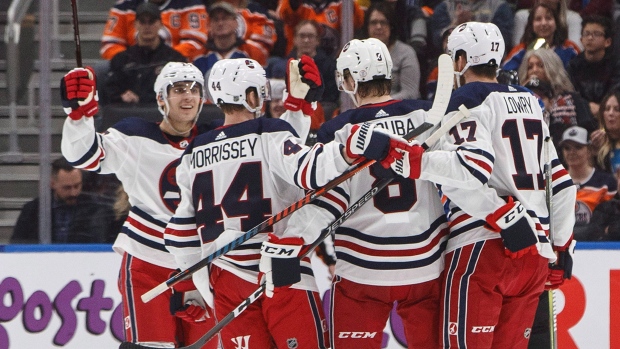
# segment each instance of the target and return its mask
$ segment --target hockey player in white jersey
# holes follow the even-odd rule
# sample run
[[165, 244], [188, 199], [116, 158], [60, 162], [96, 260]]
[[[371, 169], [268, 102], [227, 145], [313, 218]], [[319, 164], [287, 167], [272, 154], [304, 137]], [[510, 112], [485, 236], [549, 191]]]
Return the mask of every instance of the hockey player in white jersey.
[[[165, 248], [163, 237], [165, 227], [179, 201], [179, 192], [175, 179], [175, 168], [179, 158], [191, 140], [198, 134], [212, 128], [208, 125], [195, 125], [203, 103], [204, 93], [204, 80], [201, 72], [192, 64], [171, 62], [164, 67], [158, 77], [154, 86], [159, 109], [163, 115], [163, 121], [156, 123], [137, 118], [128, 118], [119, 122], [104, 133], [96, 133], [92, 116], [96, 114], [98, 108], [93, 71], [89, 68], [76, 68], [64, 76], [62, 84], [62, 97], [68, 117], [64, 123], [61, 146], [63, 155], [76, 167], [105, 174], [114, 173], [121, 182], [128, 195], [131, 208], [129, 215], [113, 246], [114, 250], [123, 255], [119, 276], [119, 289], [122, 294], [125, 335], [125, 341], [120, 348], [174, 348], [180, 345], [192, 343], [214, 325], [214, 318], [207, 313], [202, 299], [191, 283], [187, 282], [150, 303], [143, 303], [138, 296], [165, 280], [177, 268], [174, 258]], [[217, 348], [217, 338], [206, 344], [203, 348]]]
[[[505, 47], [500, 31], [491, 23], [468, 22], [457, 26], [448, 38], [448, 49], [454, 61], [456, 78], [460, 88], [453, 92], [446, 119], [456, 112], [457, 107], [464, 103], [472, 115], [453, 128], [443, 139], [439, 150], [427, 152], [415, 144], [404, 158], [404, 163], [393, 166], [394, 170], [412, 178], [426, 179], [437, 183], [448, 200], [450, 231], [441, 294], [441, 346], [447, 348], [526, 348], [539, 296], [546, 286], [555, 287], [571, 276], [575, 195], [576, 190], [567, 172], [558, 161], [556, 151], [551, 147], [553, 211], [547, 210], [543, 172], [546, 161], [543, 143], [549, 135], [537, 98], [524, 88], [498, 84], [495, 75]], [[553, 218], [555, 239], [553, 247], [548, 241], [549, 218]], [[558, 262], [551, 270], [547, 263]]]
[[[436, 348], [438, 344], [438, 318], [440, 274], [443, 269], [443, 254], [448, 232], [447, 223], [438, 192], [431, 182], [397, 177], [382, 191], [350, 217], [335, 232], [336, 268], [332, 286], [330, 314], [330, 333], [332, 349], [380, 349], [382, 344], [382, 333], [394, 305], [403, 321], [408, 348]], [[317, 135], [318, 142], [347, 141], [340, 129], [359, 128], [361, 124], [403, 136], [424, 123], [431, 105], [429, 101], [397, 100], [390, 97], [392, 61], [388, 49], [380, 40], [372, 39], [352, 40], [344, 46], [337, 60], [337, 72], [340, 88], [350, 95], [358, 107], [343, 113], [322, 125]], [[391, 174], [376, 164], [350, 179], [291, 218], [291, 225], [306, 224], [306, 236], [315, 236], [374, 186], [383, 177]], [[430, 134], [428, 130], [417, 138], [423, 141]]]
[[[269, 98], [269, 88], [264, 70], [256, 61], [249, 59], [229, 59], [216, 62], [209, 75], [209, 93], [225, 115], [224, 125], [195, 138], [186, 150], [177, 169], [177, 181], [181, 190], [181, 201], [165, 232], [166, 245], [175, 257], [181, 269], [186, 269], [246, 232], [269, 217], [281, 211], [304, 196], [304, 189], [318, 188], [347, 169], [352, 161], [361, 156], [381, 160], [388, 167], [394, 142], [408, 145], [403, 141], [395, 141], [384, 133], [377, 131], [363, 135], [355, 131], [350, 134], [365, 151], [347, 148], [341, 143], [317, 144], [311, 148], [304, 145], [290, 125], [280, 119], [258, 118], [263, 102]], [[214, 260], [210, 269], [210, 280], [200, 280], [193, 274], [194, 280], [219, 319], [233, 310], [255, 291], [259, 275], [259, 260], [267, 283], [266, 296], [254, 302], [220, 332], [223, 348], [328, 348], [327, 331], [317, 287], [307, 258], [300, 262], [297, 257], [305, 245], [312, 243], [300, 234], [305, 225], [292, 226], [285, 219], [273, 225], [271, 232], [266, 231], [251, 238], [239, 247]], [[290, 100], [284, 103], [288, 113], [317, 97], [316, 90], [321, 88], [320, 74], [314, 62], [307, 57], [300, 60], [290, 60], [287, 75], [287, 91], [296, 101]], [[284, 277], [285, 281], [271, 277], [276, 274]], [[286, 255], [268, 253], [283, 250]], [[286, 229], [288, 238], [282, 238]]]

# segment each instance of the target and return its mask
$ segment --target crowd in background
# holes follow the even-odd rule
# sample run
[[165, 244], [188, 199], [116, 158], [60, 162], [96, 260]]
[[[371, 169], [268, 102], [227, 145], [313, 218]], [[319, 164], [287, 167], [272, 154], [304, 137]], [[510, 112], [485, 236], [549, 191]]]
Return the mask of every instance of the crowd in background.
[[[445, 50], [447, 37], [456, 26], [467, 21], [492, 22], [498, 26], [508, 47], [500, 75], [506, 83], [523, 85], [533, 91], [544, 105], [545, 116], [559, 154], [578, 188], [576, 239], [580, 241], [620, 241], [620, 197], [617, 193], [620, 175], [620, 62], [618, 58], [620, 21], [614, 17], [614, 0], [358, 0], [353, 3], [353, 25], [355, 38], [377, 38], [387, 45], [394, 63], [392, 75], [392, 97], [396, 99], [433, 99], [437, 75], [436, 60]], [[288, 59], [307, 55], [314, 58], [326, 87], [312, 119], [311, 130], [317, 130], [322, 123], [340, 112], [340, 94], [335, 81], [336, 59], [341, 48], [342, 2], [334, 0], [126, 0], [117, 2], [110, 10], [108, 21], [103, 32], [100, 52], [103, 64], [96, 66], [101, 104], [152, 105], [155, 100], [153, 84], [161, 68], [169, 61], [193, 62], [205, 75], [205, 84], [213, 63], [225, 58], [252, 58], [264, 66], [272, 86], [272, 99], [265, 107], [266, 117], [277, 117], [283, 112], [282, 101]], [[111, 230], [125, 218], [126, 198], [114, 176], [84, 176], [84, 186], [109, 200]], [[97, 233], [97, 237], [76, 242], [110, 242], [115, 239], [108, 231]], [[54, 227], [67, 226], [67, 212], [52, 214], [64, 223], [53, 222]], [[72, 242], [65, 231], [62, 238], [53, 238], [53, 242]], [[19, 239], [17, 226], [12, 242], [33, 242], [27, 239]], [[35, 204], [30, 204], [30, 217], [34, 217]], [[20, 218], [20, 222], [32, 222], [35, 218]]]

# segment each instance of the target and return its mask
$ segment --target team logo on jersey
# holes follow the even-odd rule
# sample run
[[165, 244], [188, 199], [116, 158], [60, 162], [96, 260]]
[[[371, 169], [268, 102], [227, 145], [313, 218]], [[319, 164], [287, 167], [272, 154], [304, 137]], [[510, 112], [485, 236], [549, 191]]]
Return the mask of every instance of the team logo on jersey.
[[298, 347], [298, 342], [296, 338], [291, 338], [287, 339], [287, 347], [290, 349], [297, 349]]
[[187, 147], [189, 144], [190, 143], [186, 140], [181, 140], [183, 141], [179, 142], [179, 146], [183, 149], [187, 148]]
[[448, 326], [448, 329], [449, 335], [456, 335], [458, 330], [458, 324], [455, 322], [450, 322]]
[[382, 109], [376, 113], [375, 118], [390, 116], [388, 115], [390, 114], [386, 112]]
[[175, 212], [178, 205], [180, 201], [180, 191], [177, 184], [176, 179], [176, 167], [180, 162], [180, 158], [168, 164], [162, 172], [159, 185], [160, 191], [160, 196], [166, 208], [172, 212]]

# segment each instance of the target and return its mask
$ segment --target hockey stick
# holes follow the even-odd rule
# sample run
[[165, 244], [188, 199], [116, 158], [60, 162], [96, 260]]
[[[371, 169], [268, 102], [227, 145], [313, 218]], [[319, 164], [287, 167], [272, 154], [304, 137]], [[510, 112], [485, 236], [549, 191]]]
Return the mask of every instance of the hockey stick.
[[73, 23], [74, 39], [76, 50], [76, 63], [78, 67], [82, 67], [81, 47], [79, 31], [78, 22], [77, 4], [76, 1], [78, 0], [71, 0]]
[[[392, 178], [383, 178], [367, 192], [363, 195], [335, 220], [327, 227], [323, 229], [320, 235], [299, 258], [302, 259], [315, 249], [321, 242], [332, 234], [339, 227], [353, 214], [367, 202], [369, 201], [392, 181]], [[236, 318], [264, 293], [266, 286], [266, 282], [262, 282], [258, 288], [246, 299], [223, 318], [219, 320], [217, 324], [197, 341], [189, 346], [178, 348], [181, 349], [199, 349], [210, 340], [224, 327]], [[470, 115], [469, 111], [466, 107], [461, 106], [458, 113], [452, 117], [429, 137], [422, 145], [423, 149], [427, 149], [435, 143], [444, 134], [457, 124], [464, 118]]]
[[[310, 202], [321, 196], [371, 165], [376, 161], [373, 160], [364, 160], [356, 166], [346, 171], [341, 175], [329, 182], [323, 187], [309, 193], [303, 198], [289, 206], [282, 211], [262, 222], [258, 225], [249, 230], [244, 234], [200, 261], [186, 269], [174, 275], [167, 280], [145, 293], [141, 297], [142, 301], [146, 303], [152, 299], [177, 283], [187, 278], [200, 269], [208, 265], [215, 259], [239, 246], [268, 227], [287, 217], [294, 212]], [[453, 64], [451, 58], [446, 54], [439, 56], [439, 73], [437, 91], [433, 104], [428, 113], [428, 117], [425, 122], [405, 136], [405, 139], [409, 140], [414, 138], [430, 129], [439, 123], [444, 115], [447, 108], [452, 90], [454, 74], [453, 73]]]
[[[552, 168], [550, 155], [551, 139], [548, 135], [544, 140], [545, 162], [544, 167], [545, 189], [546, 204], [549, 216], [549, 239], [552, 246], [553, 246], [554, 240], [553, 221], [552, 216], [553, 202], [552, 198], [553, 194], [552, 187]], [[557, 318], [555, 298], [555, 291], [551, 289], [547, 291], [549, 304], [549, 324], [551, 348], [553, 349], [557, 349]]]

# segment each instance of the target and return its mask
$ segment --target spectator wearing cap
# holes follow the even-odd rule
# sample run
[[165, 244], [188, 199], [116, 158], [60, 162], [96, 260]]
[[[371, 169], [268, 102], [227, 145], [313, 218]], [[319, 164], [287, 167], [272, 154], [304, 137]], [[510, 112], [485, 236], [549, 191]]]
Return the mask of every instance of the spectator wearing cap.
[[136, 29], [136, 44], [131, 46], [126, 50], [119, 53], [113, 57], [110, 63], [110, 69], [106, 81], [106, 92], [111, 103], [119, 103], [153, 105], [156, 101], [156, 95], [152, 88], [159, 73], [166, 63], [173, 61], [187, 61], [183, 55], [165, 43], [159, 35], [163, 25], [161, 21], [161, 14], [157, 5], [149, 2], [143, 2], [136, 8], [136, 19], [134, 25]]
[[596, 120], [592, 115], [586, 101], [576, 92], [558, 55], [551, 49], [529, 50], [524, 56], [518, 71], [518, 75], [521, 80], [521, 84], [525, 86], [535, 77], [539, 80], [538, 84], [543, 81], [551, 85], [552, 95], [545, 109], [548, 114], [548, 124], [550, 132], [561, 161], [563, 156], [557, 146], [562, 137], [563, 132], [569, 127], [574, 126], [579, 126], [585, 128], [589, 133], [593, 131], [597, 128], [598, 124]]
[[286, 87], [285, 81], [282, 79], [270, 79], [271, 95], [271, 99], [267, 103], [266, 117], [271, 118], [279, 118], [286, 110], [284, 107], [284, 91]]
[[210, 69], [216, 62], [222, 59], [251, 58], [265, 66], [268, 57], [263, 50], [245, 42], [242, 38], [238, 36], [238, 16], [237, 11], [231, 4], [221, 1], [213, 4], [209, 9], [207, 53], [195, 59], [193, 63], [198, 67], [205, 76], [205, 80], [207, 80]]
[[590, 221], [594, 210], [598, 205], [611, 199], [617, 193], [617, 182], [612, 174], [596, 169], [593, 165], [593, 155], [591, 149], [587, 130], [578, 126], [572, 126], [564, 131], [562, 139], [559, 143], [566, 164], [566, 168], [574, 183], [577, 187], [577, 197], [575, 211], [576, 218], [575, 229], [575, 235], [583, 230]]

